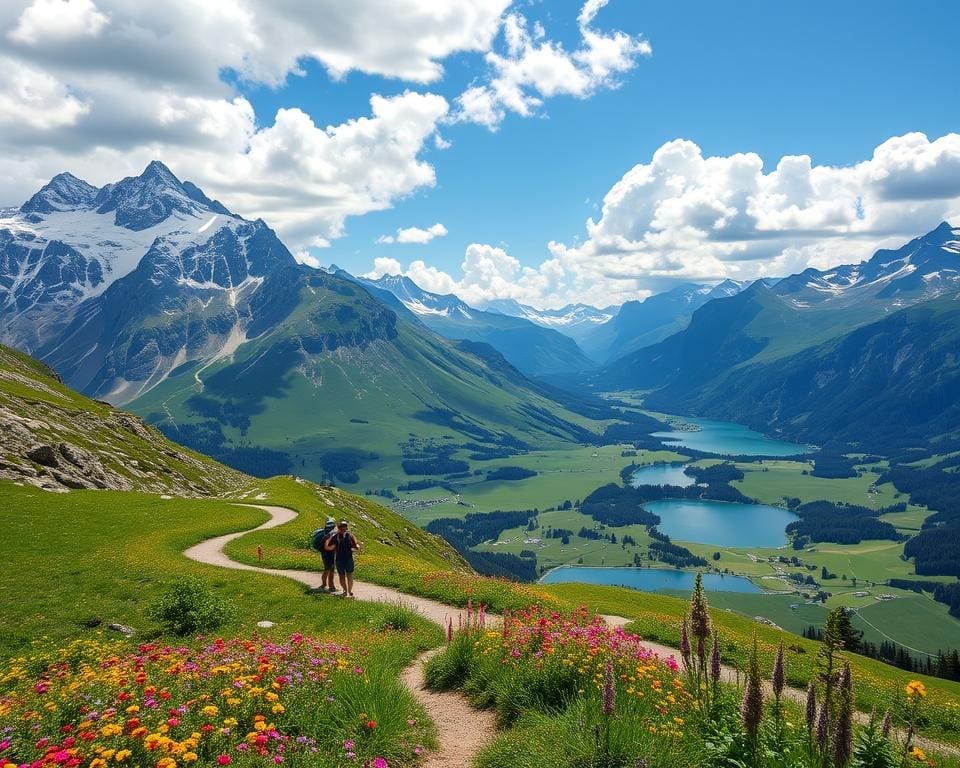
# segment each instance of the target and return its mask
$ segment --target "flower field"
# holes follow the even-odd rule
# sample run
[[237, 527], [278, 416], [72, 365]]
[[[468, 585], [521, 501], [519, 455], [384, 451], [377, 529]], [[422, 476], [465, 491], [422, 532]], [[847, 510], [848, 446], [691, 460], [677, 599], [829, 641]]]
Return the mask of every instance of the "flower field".
[[270, 765], [325, 767], [355, 764], [369, 768], [385, 768], [417, 764], [423, 750], [434, 742], [432, 727], [395, 678], [370, 652], [295, 634], [283, 643], [258, 638], [215, 640], [196, 648], [144, 643], [132, 650], [127, 644], [80, 640], [56, 651], [13, 659], [0, 668], [0, 766], [20, 768], [119, 768], [123, 765], [162, 768], [187, 768], [193, 765], [237, 766]]
[[431, 660], [426, 671], [429, 685], [441, 689], [461, 687], [478, 706], [494, 706], [501, 726], [516, 726], [495, 741], [480, 758], [480, 765], [579, 765], [602, 757], [610, 765], [631, 764], [654, 751], [669, 765], [673, 754], [683, 765], [684, 731], [694, 705], [674, 658], [662, 659], [648, 650], [638, 636], [608, 626], [598, 617], [590, 617], [585, 608], [566, 615], [536, 607], [506, 615], [501, 628], [487, 630], [481, 617], [454, 635], [447, 651]]

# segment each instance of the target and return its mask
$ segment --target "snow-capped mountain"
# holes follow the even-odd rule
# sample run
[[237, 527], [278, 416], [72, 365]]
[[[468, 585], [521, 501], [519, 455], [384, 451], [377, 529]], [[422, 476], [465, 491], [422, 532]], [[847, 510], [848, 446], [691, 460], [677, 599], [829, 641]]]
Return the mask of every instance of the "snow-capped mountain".
[[868, 300], [883, 301], [892, 311], [919, 301], [932, 299], [946, 292], [960, 288], [960, 230], [943, 221], [936, 229], [907, 243], [897, 250], [878, 250], [871, 259], [862, 263], [843, 265], [827, 270], [810, 269], [779, 281], [771, 288], [775, 293], [789, 299], [797, 308], [818, 307], [828, 308], [849, 306]]
[[235, 233], [249, 224], [187, 182], [180, 182], [161, 162], [151, 162], [141, 175], [97, 188], [68, 173], [59, 174], [19, 208], [0, 214], [0, 341], [30, 351], [36, 350], [68, 323], [73, 309], [83, 301], [101, 295], [114, 281], [131, 273], [150, 249], [156, 248], [172, 254], [203, 246], [226, 230]]
[[521, 372], [533, 376], [567, 373], [589, 369], [593, 365], [574, 340], [552, 328], [539, 325], [526, 318], [471, 307], [453, 294], [440, 295], [424, 290], [407, 276], [386, 275], [377, 279], [357, 278], [340, 269], [337, 274], [363, 285], [389, 305], [395, 301], [418, 318], [421, 323], [437, 334], [447, 339], [477, 341], [489, 344]]
[[424, 290], [408, 277], [400, 275], [385, 275], [377, 279], [371, 279], [350, 276], [350, 278], [363, 284], [391, 292], [409, 310], [420, 317], [431, 316], [461, 318], [470, 321], [478, 311], [473, 309], [453, 294], [435, 294]]
[[596, 327], [610, 320], [616, 313], [618, 308], [614, 306], [599, 308], [580, 303], [570, 304], [558, 309], [537, 309], [511, 299], [498, 299], [485, 304], [484, 309], [488, 311], [525, 319], [539, 326], [556, 330], [572, 338], [579, 343]]
[[293, 257], [264, 222], [243, 220], [187, 182], [182, 182], [161, 163], [154, 161], [138, 177], [129, 177], [99, 189], [71, 175], [61, 173], [23, 205], [0, 220], [0, 340], [36, 355], [56, 369], [72, 387], [115, 402], [125, 402], [148, 390], [182, 363], [230, 354], [246, 337], [249, 331], [282, 304], [275, 278], [268, 287], [267, 280], [296, 265]]

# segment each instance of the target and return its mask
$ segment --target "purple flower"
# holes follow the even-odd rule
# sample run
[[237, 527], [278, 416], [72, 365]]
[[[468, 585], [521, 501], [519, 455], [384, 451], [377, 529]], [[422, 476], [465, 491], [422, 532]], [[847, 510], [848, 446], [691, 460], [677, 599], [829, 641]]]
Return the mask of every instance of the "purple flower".
[[815, 737], [817, 745], [821, 750], [825, 748], [827, 744], [828, 734], [829, 702], [825, 702], [820, 706], [816, 726]]
[[702, 584], [702, 576], [699, 572], [696, 577], [695, 586], [690, 602], [689, 616], [690, 620], [690, 634], [699, 639], [705, 639], [711, 635], [711, 620], [707, 601]]
[[840, 675], [838, 696], [839, 702], [833, 746], [833, 756], [836, 766], [845, 766], [849, 761], [852, 754], [853, 744], [853, 716], [854, 712], [852, 678], [849, 662], [845, 662]]
[[882, 723], [881, 730], [882, 735], [886, 738], [889, 737], [890, 732], [892, 727], [892, 718], [891, 711], [887, 709], [884, 716]]
[[808, 733], [811, 733], [816, 725], [817, 707], [817, 702], [816, 689], [814, 684], [811, 680], [807, 690], [805, 713], [805, 717]]
[[756, 737], [763, 715], [763, 698], [756, 640], [754, 640], [753, 650], [751, 654], [746, 683], [741, 704], [741, 719], [745, 730], [752, 737]]
[[609, 716], [613, 714], [615, 709], [616, 689], [614, 671], [612, 661], [608, 660], [605, 667], [604, 682], [602, 701], [602, 711], [605, 716]]
[[784, 656], [782, 642], [776, 655], [772, 676], [772, 687], [775, 696], [778, 702], [784, 690], [785, 684]]
[[687, 662], [690, 656], [690, 651], [691, 651], [686, 618], [684, 619], [681, 626], [680, 645], [680, 649], [681, 655], [685, 663]]
[[721, 675], [721, 656], [719, 646], [718, 634], [714, 633], [713, 638], [713, 642], [710, 663], [710, 671], [711, 677], [714, 682], [719, 682]]

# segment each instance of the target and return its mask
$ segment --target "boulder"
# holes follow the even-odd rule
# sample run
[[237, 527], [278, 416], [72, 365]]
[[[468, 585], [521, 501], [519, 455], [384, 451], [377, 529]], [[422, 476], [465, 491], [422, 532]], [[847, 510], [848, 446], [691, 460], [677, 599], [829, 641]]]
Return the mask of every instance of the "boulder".
[[47, 444], [41, 444], [32, 447], [24, 454], [27, 458], [42, 466], [55, 467], [60, 465], [53, 447]]

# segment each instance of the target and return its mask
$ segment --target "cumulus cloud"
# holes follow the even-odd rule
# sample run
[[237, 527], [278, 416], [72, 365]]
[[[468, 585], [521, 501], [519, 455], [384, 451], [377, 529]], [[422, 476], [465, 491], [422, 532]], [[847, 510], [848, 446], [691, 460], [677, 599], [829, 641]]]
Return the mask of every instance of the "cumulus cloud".
[[23, 0], [0, 4], [0, 66], [6, 74], [0, 86], [0, 206], [20, 203], [53, 175], [67, 169], [98, 185], [137, 172], [152, 158], [162, 159], [180, 176], [191, 179], [239, 213], [267, 218], [295, 250], [322, 246], [343, 233], [346, 218], [389, 207], [407, 194], [435, 183], [434, 169], [423, 157], [426, 150], [448, 146], [435, 130], [449, 108], [443, 96], [408, 91], [391, 97], [371, 96], [369, 114], [334, 125], [319, 124], [301, 109], [281, 109], [274, 115], [256, 115], [251, 104], [230, 84], [239, 80], [273, 87], [301, 74], [304, 61], [315, 60], [335, 79], [356, 71], [420, 83], [433, 82], [443, 74], [443, 59], [456, 52], [488, 50], [509, 0], [453, 0], [444, 4], [409, 0], [286, 0], [282, 3], [248, 0], [226, 3], [187, 0], [147, 3], [138, 0]]
[[429, 242], [438, 237], [446, 236], [448, 232], [445, 226], [438, 222], [427, 228], [410, 227], [408, 228], [398, 228], [395, 235], [382, 235], [377, 238], [376, 242], [382, 244], [424, 244]]
[[633, 69], [639, 56], [651, 54], [650, 44], [641, 38], [618, 31], [603, 33], [592, 27], [595, 17], [608, 0], [587, 0], [577, 17], [581, 41], [577, 50], [568, 51], [559, 43], [545, 38], [545, 29], [538, 23], [530, 24], [522, 14], [512, 13], [506, 16], [503, 27], [503, 36], [506, 49], [503, 53], [491, 51], [485, 55], [491, 74], [486, 81], [470, 86], [458, 98], [454, 120], [478, 123], [495, 130], [509, 111], [525, 117], [534, 114], [546, 98], [561, 95], [584, 98], [603, 88], [617, 87], [619, 76]]
[[16, 27], [9, 32], [8, 37], [14, 41], [31, 45], [43, 43], [60, 43], [71, 38], [96, 36], [109, 21], [107, 14], [101, 12], [91, 0], [35, 0], [20, 13]]
[[549, 242], [550, 257], [535, 267], [526, 266], [499, 247], [477, 244], [468, 245], [458, 278], [417, 261], [405, 271], [415, 280], [414, 272], [477, 305], [495, 298], [512, 298], [541, 307], [557, 307], [577, 300], [602, 306], [644, 297], [682, 281], [748, 280], [861, 261], [881, 247], [895, 246], [936, 226], [943, 219], [960, 225], [960, 134], [948, 134], [933, 140], [919, 132], [889, 139], [876, 148], [868, 160], [842, 167], [817, 165], [806, 155], [784, 157], [769, 171], [756, 152], [706, 158], [696, 143], [680, 139], [663, 144], [650, 159], [629, 169], [606, 193], [599, 217], [586, 221], [584, 240], [571, 244]]

